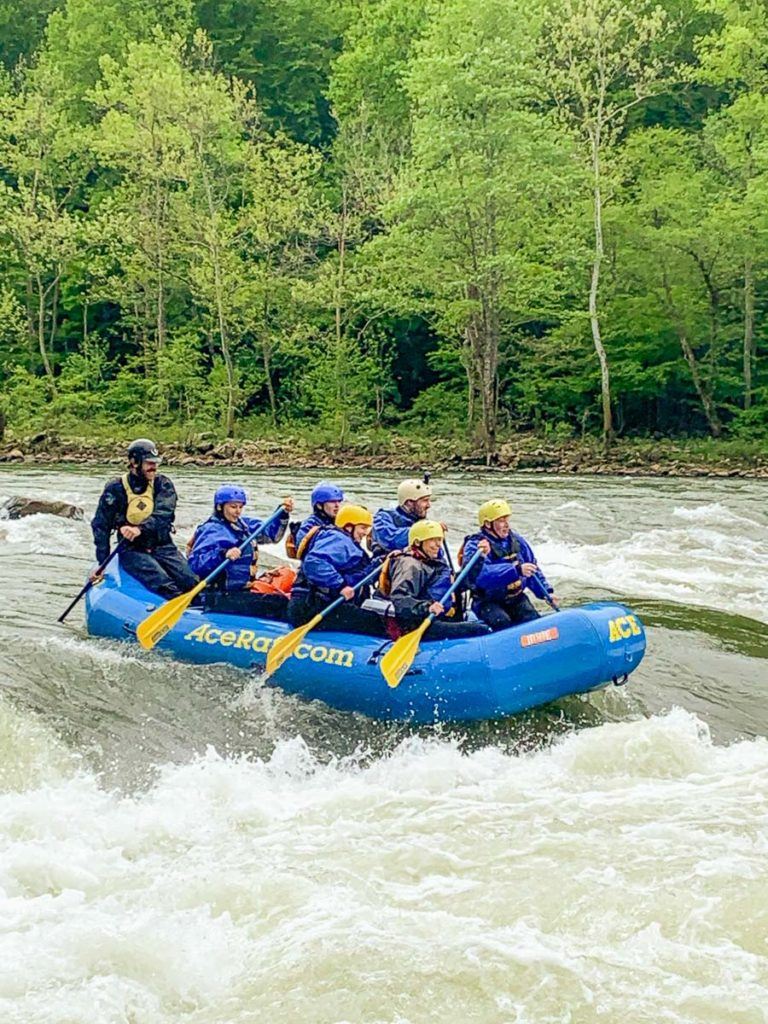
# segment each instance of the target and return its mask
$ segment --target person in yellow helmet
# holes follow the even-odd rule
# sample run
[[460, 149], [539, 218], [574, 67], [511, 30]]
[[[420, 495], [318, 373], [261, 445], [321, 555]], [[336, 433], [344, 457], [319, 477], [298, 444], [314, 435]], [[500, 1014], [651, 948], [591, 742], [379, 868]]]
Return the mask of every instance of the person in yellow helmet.
[[[487, 626], [478, 622], [455, 622], [449, 620], [455, 608], [455, 595], [444, 605], [442, 601], [454, 578], [450, 569], [440, 554], [444, 538], [443, 526], [437, 521], [422, 520], [410, 526], [408, 534], [409, 545], [404, 552], [391, 554], [380, 581], [380, 589], [389, 600], [393, 608], [395, 628], [388, 631], [394, 637], [414, 629], [431, 613], [441, 617], [429, 627], [424, 636], [425, 640], [453, 639], [480, 635], [488, 632]], [[468, 586], [481, 570], [483, 560], [480, 559], [468, 577]], [[486, 555], [490, 549], [486, 541], [477, 545]]]
[[497, 498], [483, 502], [478, 511], [479, 532], [465, 538], [462, 548], [462, 562], [470, 558], [481, 544], [485, 543], [490, 549], [479, 574], [471, 585], [472, 607], [475, 614], [495, 631], [540, 617], [526, 594], [527, 589], [543, 600], [555, 600], [552, 588], [539, 568], [533, 551], [525, 538], [511, 529], [510, 518], [512, 511], [506, 500]]
[[372, 570], [372, 560], [361, 544], [371, 530], [372, 516], [369, 510], [361, 506], [350, 504], [342, 506], [336, 515], [334, 523], [317, 527], [306, 535], [299, 547], [301, 566], [293, 586], [288, 607], [288, 620], [294, 626], [303, 625], [341, 595], [348, 602], [338, 608], [322, 621], [318, 628], [369, 634], [380, 636], [386, 635], [381, 617], [358, 606], [367, 596], [368, 586], [355, 590], [357, 583]]

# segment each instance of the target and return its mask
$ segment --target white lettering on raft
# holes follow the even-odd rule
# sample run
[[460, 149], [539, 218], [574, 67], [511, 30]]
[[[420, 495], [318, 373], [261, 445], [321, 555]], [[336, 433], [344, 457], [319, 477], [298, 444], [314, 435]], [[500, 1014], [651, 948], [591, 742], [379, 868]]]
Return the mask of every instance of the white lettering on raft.
[[[204, 623], [185, 635], [185, 639], [207, 644], [249, 650], [258, 653], [267, 653], [273, 642], [272, 638], [258, 635], [252, 630], [245, 629], [224, 631]], [[316, 663], [325, 663], [346, 668], [352, 667], [354, 660], [354, 651], [304, 643], [299, 645], [294, 656], [301, 660], [307, 658]]]

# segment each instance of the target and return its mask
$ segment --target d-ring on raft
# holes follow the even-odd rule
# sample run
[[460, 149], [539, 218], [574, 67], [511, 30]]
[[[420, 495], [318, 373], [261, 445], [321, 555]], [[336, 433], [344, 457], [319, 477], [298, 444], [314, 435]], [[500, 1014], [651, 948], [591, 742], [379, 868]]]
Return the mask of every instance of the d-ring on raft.
[[[339, 632], [313, 631], [268, 682], [294, 695], [320, 700], [337, 709], [387, 720], [407, 720], [415, 723], [462, 722], [497, 719], [574, 694], [586, 693], [620, 681], [637, 667], [645, 654], [646, 640], [642, 621], [625, 606], [611, 601], [579, 606], [486, 636], [445, 641], [423, 642], [406, 676], [395, 690], [387, 685], [377, 664], [390, 645], [379, 638]], [[242, 669], [262, 671], [270, 645], [291, 628], [285, 623], [256, 617], [211, 613], [191, 606], [158, 644], [157, 649], [194, 663], [227, 663]], [[86, 621], [90, 635], [135, 642], [136, 627], [163, 600], [120, 569], [116, 559], [106, 570], [104, 582], [87, 592]]]

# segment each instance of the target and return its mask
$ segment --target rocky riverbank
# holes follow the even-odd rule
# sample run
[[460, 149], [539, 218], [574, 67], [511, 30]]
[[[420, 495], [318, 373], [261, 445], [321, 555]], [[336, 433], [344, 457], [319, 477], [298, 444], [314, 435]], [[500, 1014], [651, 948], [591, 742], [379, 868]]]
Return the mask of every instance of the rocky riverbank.
[[[383, 445], [340, 448], [312, 446], [303, 438], [220, 440], [204, 435], [183, 443], [173, 442], [161, 443], [164, 463], [169, 466], [226, 466], [315, 469], [356, 468], [410, 472], [424, 469], [510, 471], [537, 473], [652, 476], [768, 478], [768, 452], [742, 444], [661, 440], [619, 440], [607, 455], [596, 440], [546, 441], [527, 434], [501, 444], [495, 461], [487, 468], [481, 451], [458, 445], [454, 440], [414, 440], [393, 436]], [[42, 433], [5, 441], [0, 447], [0, 463], [24, 463], [123, 464], [128, 439], [93, 440], [83, 437], [61, 437], [52, 433]]]

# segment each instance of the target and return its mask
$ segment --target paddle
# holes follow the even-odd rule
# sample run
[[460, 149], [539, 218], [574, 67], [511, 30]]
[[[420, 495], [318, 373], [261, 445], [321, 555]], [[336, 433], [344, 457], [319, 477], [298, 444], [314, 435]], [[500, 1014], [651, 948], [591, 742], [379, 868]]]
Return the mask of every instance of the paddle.
[[[137, 629], [137, 637], [142, 647], [150, 651], [179, 620], [194, 598], [231, 563], [226, 557], [209, 575], [189, 591], [167, 601], [156, 609], [140, 623]], [[242, 551], [271, 525], [283, 512], [282, 504], [266, 521], [237, 545]]]
[[562, 610], [557, 603], [553, 599], [547, 588], [546, 582], [540, 570], [538, 570], [533, 574], [540, 584], [544, 595], [544, 599], [554, 611], [558, 612]]
[[[89, 579], [73, 600], [58, 618], [58, 622], [64, 622], [69, 613], [82, 598], [95, 584], [96, 580]], [[119, 540], [119, 542], [106, 558], [97, 568], [96, 573], [97, 577], [101, 575], [107, 566], [111, 561], [128, 543], [126, 539]]]
[[[283, 637], [277, 639], [270, 648], [267, 658], [264, 678], [268, 677], [278, 669], [298, 648], [307, 634], [334, 610], [346, 602], [345, 596], [340, 596], [305, 624], [294, 629]], [[372, 571], [358, 582], [353, 588], [356, 591], [379, 575], [381, 571], [380, 562]]]
[[[399, 638], [383, 658], [380, 663], [380, 668], [389, 686], [393, 688], [397, 687], [409, 668], [418, 650], [422, 636], [433, 622], [436, 617], [435, 613], [430, 613], [416, 629]], [[464, 580], [473, 566], [479, 558], [484, 557], [484, 553], [478, 549], [462, 569], [440, 602], [445, 609], [448, 598], [452, 596]]]
[[[451, 573], [451, 574], [455, 574], [455, 568], [452, 556], [446, 540], [444, 538], [442, 546], [442, 550]], [[423, 482], [429, 486], [432, 474], [426, 471], [423, 474]]]

